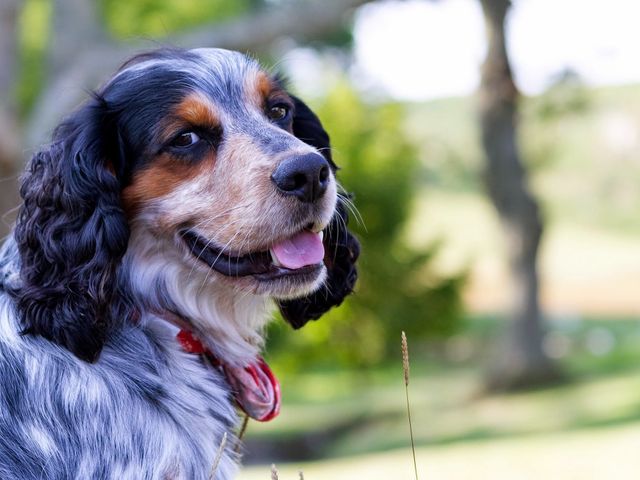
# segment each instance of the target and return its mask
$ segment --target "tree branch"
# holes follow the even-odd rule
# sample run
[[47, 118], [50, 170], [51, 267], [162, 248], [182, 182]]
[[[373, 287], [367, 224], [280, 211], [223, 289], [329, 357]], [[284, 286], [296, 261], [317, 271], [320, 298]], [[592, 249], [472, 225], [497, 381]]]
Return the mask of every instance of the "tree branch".
[[[57, 69], [35, 107], [27, 129], [26, 144], [32, 147], [45, 141], [53, 127], [58, 123], [62, 114], [69, 113], [86, 95], [86, 90], [94, 88], [126, 59], [135, 53], [157, 47], [159, 43], [179, 46], [188, 48], [209, 46], [258, 53], [266, 52], [278, 38], [292, 38], [302, 42], [323, 38], [339, 29], [351, 16], [347, 13], [370, 0], [311, 0], [303, 2], [291, 2], [279, 7], [260, 10], [220, 24], [209, 25], [183, 34], [170, 36], [158, 43], [147, 40], [132, 42], [117, 42], [102, 34], [88, 38], [80, 39], [79, 35], [87, 29], [79, 29], [75, 42], [79, 56], [72, 55], [65, 68]], [[67, 8], [67, 23], [83, 22], [91, 16], [84, 7], [82, 18], [74, 18], [74, 11]], [[93, 3], [82, 0], [57, 0], [58, 5], [71, 6], [76, 3]], [[58, 25], [58, 29], [65, 29], [64, 25]]]
[[17, 22], [20, 0], [1, 0], [0, 5], [0, 240], [9, 232], [14, 216], [8, 212], [15, 212], [14, 208], [18, 203], [18, 198], [16, 177], [21, 165], [21, 144], [16, 105], [12, 101], [16, 85], [18, 67], [17, 62]]
[[17, 20], [20, 0], [4, 0], [0, 5], [0, 175], [6, 175], [11, 172], [14, 160], [19, 156], [20, 146], [16, 106], [11, 100], [15, 97], [14, 92], [16, 86], [17, 70]]
[[53, 0], [53, 19], [51, 45], [55, 46], [49, 50], [49, 75], [56, 76], [62, 74], [77, 57], [80, 53], [94, 45], [107, 43], [109, 40], [98, 14], [95, 1], [79, 0]]
[[169, 42], [188, 47], [207, 45], [243, 51], [263, 52], [280, 37], [289, 37], [304, 42], [322, 38], [335, 31], [345, 24], [348, 12], [370, 0], [315, 0], [302, 2], [288, 3], [280, 8], [264, 9], [256, 13], [239, 18], [220, 25], [204, 27], [176, 37], [169, 38]]

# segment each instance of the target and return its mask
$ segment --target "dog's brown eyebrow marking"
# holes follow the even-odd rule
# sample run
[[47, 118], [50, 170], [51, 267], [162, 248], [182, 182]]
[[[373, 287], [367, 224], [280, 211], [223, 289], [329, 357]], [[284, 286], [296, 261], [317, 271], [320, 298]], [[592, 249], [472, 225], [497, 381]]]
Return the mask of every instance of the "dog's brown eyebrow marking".
[[257, 76], [255, 88], [256, 92], [258, 96], [258, 101], [260, 106], [264, 106], [266, 100], [273, 91], [275, 86], [270, 77], [264, 72], [259, 72]]
[[287, 92], [280, 87], [277, 82], [273, 79], [264, 71], [259, 71], [254, 76], [247, 78], [245, 89], [245, 93], [248, 103], [252, 104], [261, 109], [265, 108], [268, 100], [271, 98], [281, 98], [284, 100], [289, 100], [290, 98]]
[[[134, 174], [131, 184], [122, 191], [122, 199], [125, 212], [131, 217], [143, 206], [149, 204], [154, 200], [169, 194], [182, 185], [194, 179], [203, 172], [214, 168], [216, 161], [215, 151], [207, 153], [202, 162], [189, 164], [184, 162], [177, 162], [175, 156], [168, 152], [162, 152], [153, 158], [149, 165]], [[168, 120], [163, 126], [163, 134], [167, 140], [186, 128], [198, 128], [206, 130], [218, 129], [221, 124], [214, 104], [201, 94], [193, 93], [185, 98], [175, 107]]]
[[194, 93], [186, 97], [175, 107], [169, 120], [165, 126], [164, 130], [167, 136], [171, 136], [188, 125], [205, 129], [215, 129], [219, 127], [221, 123], [216, 111], [215, 105], [209, 100], [201, 94]]

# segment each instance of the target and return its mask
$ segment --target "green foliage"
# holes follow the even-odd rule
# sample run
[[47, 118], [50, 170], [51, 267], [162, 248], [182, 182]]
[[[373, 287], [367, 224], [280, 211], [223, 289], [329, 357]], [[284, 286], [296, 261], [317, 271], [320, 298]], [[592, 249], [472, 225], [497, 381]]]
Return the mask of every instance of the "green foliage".
[[16, 94], [18, 107], [23, 118], [29, 110], [30, 111], [45, 80], [46, 50], [50, 32], [50, 23], [52, 7], [52, 0], [25, 0], [20, 14], [18, 31], [19, 35], [19, 69], [20, 81], [18, 82]]
[[[167, 0], [160, 2], [156, 0], [99, 0], [98, 4], [105, 28], [110, 33], [117, 38], [129, 39], [135, 37], [159, 38], [175, 32], [202, 25], [222, 21], [264, 4], [262, 0], [236, 0], [232, 2], [221, 0]], [[31, 110], [46, 80], [47, 49], [50, 48], [50, 35], [53, 5], [53, 0], [25, 0], [21, 11], [19, 28], [20, 74], [16, 95], [21, 116], [25, 117]]]
[[255, 0], [235, 0], [231, 2], [223, 0], [165, 0], [161, 2], [154, 0], [101, 0], [103, 15], [107, 26], [111, 33], [120, 38], [128, 38], [132, 36], [162, 37], [168, 34], [191, 27], [223, 20], [244, 12], [259, 2]]
[[558, 77], [546, 91], [533, 101], [535, 114], [542, 120], [551, 120], [560, 117], [564, 115], [575, 114], [579, 115], [584, 113], [588, 110], [590, 101], [587, 89], [576, 74], [570, 72], [566, 72]]
[[587, 89], [580, 81], [578, 77], [566, 71], [543, 93], [537, 97], [527, 98], [521, 105], [522, 125], [520, 133], [520, 139], [527, 168], [531, 176], [552, 169], [559, 156], [563, 155], [562, 150], [567, 142], [564, 138], [563, 125], [575, 119], [580, 120], [590, 115], [592, 102]]
[[460, 303], [459, 292], [463, 277], [444, 278], [435, 273], [431, 262], [438, 249], [437, 245], [428, 245], [420, 251], [410, 250], [404, 242], [404, 230], [419, 183], [420, 168], [415, 145], [409, 141], [403, 127], [403, 110], [395, 103], [376, 107], [364, 104], [347, 84], [339, 84], [316, 111], [331, 135], [336, 163], [343, 167], [338, 176], [346, 190], [354, 193], [359, 214], [352, 215], [350, 227], [356, 232], [362, 244], [362, 253], [359, 265], [360, 277], [356, 294], [349, 298], [342, 307], [335, 309], [318, 321], [309, 324], [299, 332], [288, 333], [282, 326], [275, 326], [272, 332], [272, 341], [285, 343], [271, 350], [279, 352], [277, 360], [288, 366], [299, 365], [303, 362], [318, 365], [337, 361], [353, 366], [376, 363], [388, 356], [397, 354], [401, 330], [405, 330], [412, 341], [450, 334], [459, 326]]

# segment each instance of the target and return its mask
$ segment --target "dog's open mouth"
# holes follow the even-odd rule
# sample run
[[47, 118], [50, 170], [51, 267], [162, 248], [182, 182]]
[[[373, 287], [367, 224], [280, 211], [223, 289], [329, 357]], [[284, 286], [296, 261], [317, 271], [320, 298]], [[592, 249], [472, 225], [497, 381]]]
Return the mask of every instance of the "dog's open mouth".
[[323, 232], [316, 233], [306, 229], [274, 244], [269, 250], [251, 253], [239, 256], [232, 253], [228, 253], [217, 247], [194, 231], [190, 229], [183, 232], [182, 235], [191, 252], [196, 258], [221, 274], [234, 277], [255, 276], [260, 279], [269, 280], [281, 277], [315, 274], [321, 268], [324, 256]]

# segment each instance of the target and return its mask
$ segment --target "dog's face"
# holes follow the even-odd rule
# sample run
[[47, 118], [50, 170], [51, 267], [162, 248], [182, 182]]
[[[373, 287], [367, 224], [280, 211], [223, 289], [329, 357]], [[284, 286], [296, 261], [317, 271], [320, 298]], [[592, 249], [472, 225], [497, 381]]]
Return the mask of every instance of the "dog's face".
[[134, 57], [94, 97], [56, 129], [52, 144], [33, 156], [20, 188], [24, 203], [14, 232], [21, 263], [21, 285], [13, 292], [26, 333], [44, 336], [89, 361], [96, 358], [113, 323], [135, 316], [137, 308], [174, 310], [186, 318], [200, 318], [195, 326], [228, 345], [246, 345], [251, 351], [258, 326], [235, 318], [233, 326], [223, 324], [226, 317], [205, 301], [208, 295], [227, 299], [229, 316], [246, 297], [275, 298], [284, 318], [297, 328], [337, 305], [352, 291], [356, 278], [355, 262], [359, 253], [358, 241], [346, 230], [347, 214], [339, 199], [328, 135], [312, 111], [253, 61], [240, 53], [214, 49], [162, 50]]
[[[207, 281], [221, 281], [243, 290], [283, 298], [299, 296], [317, 289], [325, 277], [322, 233], [334, 215], [337, 193], [333, 167], [316, 149], [293, 134], [297, 102], [280, 85], [254, 62], [239, 53], [204, 49], [189, 52], [179, 58], [142, 58], [124, 68], [105, 89], [104, 99], [121, 94], [121, 86], [137, 80], [138, 90], [132, 95], [130, 87], [123, 93], [130, 98], [120, 116], [120, 131], [126, 143], [134, 146], [133, 163], [122, 195], [124, 208], [134, 228], [146, 230], [156, 237], [170, 240], [188, 269], [200, 270], [210, 276]], [[168, 85], [159, 101], [148, 102], [158, 84]]]

